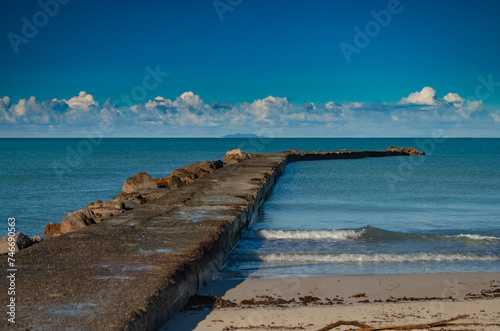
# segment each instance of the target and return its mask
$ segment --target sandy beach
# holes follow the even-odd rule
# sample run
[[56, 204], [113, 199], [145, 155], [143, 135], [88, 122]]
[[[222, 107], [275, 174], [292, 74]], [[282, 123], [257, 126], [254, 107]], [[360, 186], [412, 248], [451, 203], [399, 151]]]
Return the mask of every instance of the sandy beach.
[[[340, 276], [276, 279], [217, 280], [210, 283], [191, 300], [184, 311], [180, 312], [161, 329], [164, 330], [319, 330], [339, 321], [354, 321], [359, 324], [374, 328], [413, 324], [428, 324], [463, 316], [449, 324], [457, 323], [461, 325], [445, 325], [424, 329], [437, 330], [500, 330], [500, 273], [454, 273], [452, 274], [417, 274]], [[341, 325], [330, 329], [335, 330], [357, 330], [363, 327], [351, 325]]]

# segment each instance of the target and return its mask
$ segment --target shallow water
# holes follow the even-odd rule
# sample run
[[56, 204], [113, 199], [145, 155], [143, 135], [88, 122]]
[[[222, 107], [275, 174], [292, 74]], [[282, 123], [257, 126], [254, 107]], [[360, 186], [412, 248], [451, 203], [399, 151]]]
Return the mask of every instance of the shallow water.
[[425, 156], [300, 162], [290, 164], [261, 210], [260, 217], [244, 234], [243, 239], [233, 252], [227, 265], [221, 274], [222, 278], [254, 277], [265, 278], [320, 275], [485, 271], [500, 271], [500, 151], [497, 140], [482, 141], [471, 140], [446, 140], [446, 150]]

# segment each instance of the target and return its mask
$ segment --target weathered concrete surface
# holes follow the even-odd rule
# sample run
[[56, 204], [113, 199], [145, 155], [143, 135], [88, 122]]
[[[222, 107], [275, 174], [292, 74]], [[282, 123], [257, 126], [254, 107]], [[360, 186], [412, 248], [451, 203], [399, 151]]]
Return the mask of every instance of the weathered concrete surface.
[[[16, 325], [10, 325], [4, 318], [0, 327], [8, 326], [13, 329], [50, 330], [66, 329], [85, 330], [151, 330], [160, 326], [187, 302], [189, 297], [211, 280], [223, 266], [230, 251], [238, 240], [242, 229], [247, 226], [269, 194], [276, 181], [289, 161], [326, 159], [371, 157], [409, 154], [399, 151], [359, 152], [343, 151], [292, 154], [284, 153], [254, 154], [250, 159], [212, 172], [192, 183], [176, 190], [170, 191], [161, 197], [108, 220], [40, 243], [16, 254], [17, 273], [16, 286]], [[1, 302], [8, 303], [6, 276], [2, 276], [0, 280], [1, 292]], [[2, 270], [7, 270], [5, 255], [1, 262]]]

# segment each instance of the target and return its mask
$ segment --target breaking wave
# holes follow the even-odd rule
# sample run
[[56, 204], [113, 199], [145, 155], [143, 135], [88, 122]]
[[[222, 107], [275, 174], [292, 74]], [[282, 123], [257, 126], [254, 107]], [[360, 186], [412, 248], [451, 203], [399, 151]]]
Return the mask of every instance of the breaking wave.
[[385, 230], [371, 226], [367, 226], [362, 228], [356, 229], [326, 230], [258, 230], [250, 231], [247, 235], [251, 237], [258, 237], [267, 240], [318, 240], [341, 241], [358, 241], [356, 240], [369, 241], [412, 240], [454, 241], [461, 242], [467, 244], [500, 244], [500, 238], [491, 236], [484, 236], [476, 234], [465, 234], [451, 235], [447, 236], [433, 233], [404, 233]]
[[500, 261], [500, 256], [488, 255], [463, 254], [429, 253], [393, 254], [314, 254], [292, 253], [274, 253], [270, 254], [258, 254], [257, 259], [264, 262], [273, 263], [285, 262], [308, 263], [399, 263], [408, 262], [412, 263], [433, 262], [448, 262], [471, 261], [479, 261], [483, 262], [496, 261]]
[[354, 230], [285, 230], [260, 230], [256, 235], [260, 237], [269, 240], [282, 240], [286, 239], [291, 240], [319, 240], [328, 239], [341, 241], [344, 240], [354, 240], [359, 238], [363, 235], [364, 231]]

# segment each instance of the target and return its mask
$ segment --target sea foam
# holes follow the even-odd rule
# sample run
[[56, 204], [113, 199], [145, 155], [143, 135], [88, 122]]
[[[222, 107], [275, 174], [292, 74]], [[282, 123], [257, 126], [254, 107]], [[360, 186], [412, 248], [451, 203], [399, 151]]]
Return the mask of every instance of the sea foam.
[[395, 263], [408, 262], [412, 263], [427, 262], [443, 262], [466, 261], [480, 261], [484, 262], [491, 261], [500, 261], [500, 256], [467, 254], [427, 253], [395, 254], [314, 254], [292, 253], [274, 253], [270, 254], [259, 254], [256, 259], [270, 263], [288, 262], [299, 263]]
[[255, 235], [268, 240], [324, 240], [326, 239], [339, 241], [348, 240], [354, 240], [359, 238], [363, 235], [364, 231], [362, 230], [259, 230], [261, 231], [256, 231]]

